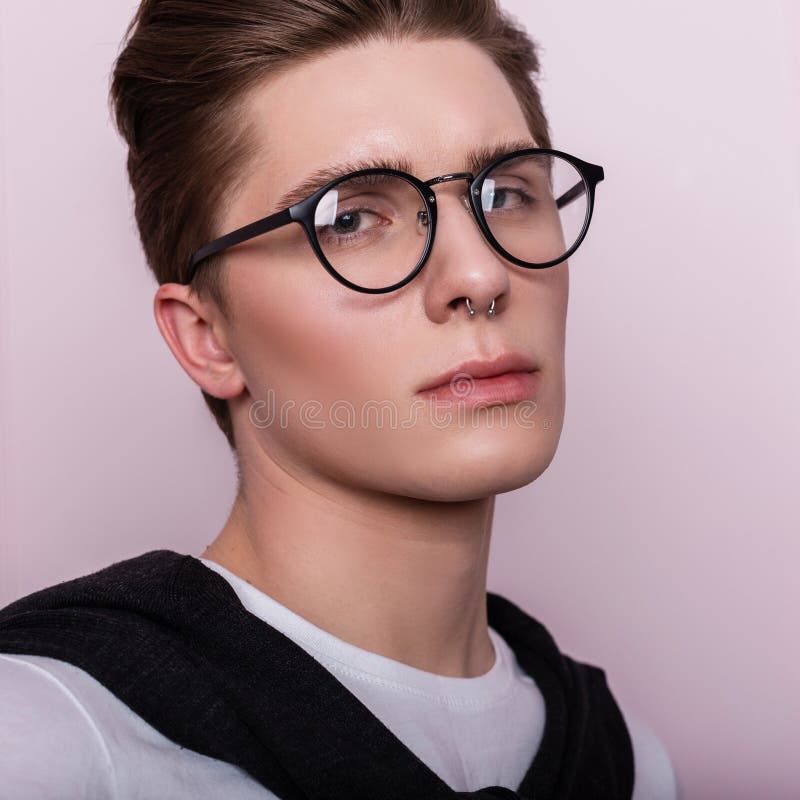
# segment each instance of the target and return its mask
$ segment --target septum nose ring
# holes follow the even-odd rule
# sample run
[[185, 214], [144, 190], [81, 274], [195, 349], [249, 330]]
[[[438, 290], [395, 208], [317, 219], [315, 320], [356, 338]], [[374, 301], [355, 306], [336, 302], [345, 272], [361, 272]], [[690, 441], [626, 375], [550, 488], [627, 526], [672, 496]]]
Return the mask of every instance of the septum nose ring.
[[[470, 302], [470, 298], [466, 297], [466, 305], [469, 312], [470, 318], [475, 315], [475, 311], [472, 307]], [[487, 311], [487, 315], [491, 317], [495, 314], [494, 308], [495, 306], [495, 299], [492, 299], [490, 307]]]

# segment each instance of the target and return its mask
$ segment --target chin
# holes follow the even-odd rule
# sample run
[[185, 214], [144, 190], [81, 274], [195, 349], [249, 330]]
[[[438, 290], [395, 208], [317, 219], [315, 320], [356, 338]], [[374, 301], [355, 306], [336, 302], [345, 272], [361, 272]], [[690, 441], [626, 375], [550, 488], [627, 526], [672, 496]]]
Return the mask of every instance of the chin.
[[[405, 490], [398, 488], [396, 493], [425, 500], [444, 502], [457, 502], [477, 499], [514, 490], [530, 484], [544, 472], [553, 460], [557, 447], [557, 436], [550, 435], [529, 438], [517, 436], [517, 440], [512, 445], [499, 443], [496, 439], [488, 443], [476, 444], [475, 437], [470, 438], [473, 446], [466, 449], [455, 447], [449, 452], [443, 447], [430, 452], [423, 465], [417, 465], [411, 484]], [[484, 431], [490, 436], [493, 431]]]

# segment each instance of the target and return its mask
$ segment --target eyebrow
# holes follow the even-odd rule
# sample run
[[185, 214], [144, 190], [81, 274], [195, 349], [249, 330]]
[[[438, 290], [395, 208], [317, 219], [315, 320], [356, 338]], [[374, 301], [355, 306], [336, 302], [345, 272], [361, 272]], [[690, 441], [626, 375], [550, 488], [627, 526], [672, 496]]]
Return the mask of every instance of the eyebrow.
[[[324, 166], [316, 170], [281, 196], [277, 202], [276, 209], [280, 211], [304, 199], [323, 186], [336, 178], [349, 173], [371, 168], [392, 169], [412, 174], [412, 165], [409, 159], [403, 156], [376, 156], [378, 157], [353, 160]], [[524, 149], [533, 148], [537, 146], [533, 139], [521, 139], [505, 140], [493, 144], [476, 147], [466, 153], [462, 162], [474, 175], [493, 161], [509, 153]]]

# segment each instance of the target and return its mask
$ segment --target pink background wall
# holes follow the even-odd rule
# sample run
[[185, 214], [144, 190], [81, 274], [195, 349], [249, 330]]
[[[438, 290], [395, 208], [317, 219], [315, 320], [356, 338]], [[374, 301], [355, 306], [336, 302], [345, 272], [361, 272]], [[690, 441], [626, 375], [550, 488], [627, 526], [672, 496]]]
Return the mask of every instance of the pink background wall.
[[[800, 507], [797, 487], [800, 450], [800, 67], [794, 42], [800, 37], [800, 11], [794, 2], [587, 2], [569, 4], [504, 0], [543, 45], [543, 90], [557, 146], [606, 167], [591, 235], [571, 264], [567, 417], [559, 451], [549, 470], [533, 485], [498, 498], [489, 587], [511, 596], [546, 622], [566, 652], [604, 666], [620, 702], [653, 724], [673, 755], [687, 798], [800, 798], [800, 580]], [[175, 363], [152, 321], [153, 280], [144, 266], [133, 224], [122, 146], [111, 126], [106, 104], [108, 72], [135, 2], [129, 0], [70, 2], [0, 4], [0, 433], [0, 606], [30, 591], [159, 546], [199, 554], [225, 519], [234, 487], [232, 460], [194, 385]]]

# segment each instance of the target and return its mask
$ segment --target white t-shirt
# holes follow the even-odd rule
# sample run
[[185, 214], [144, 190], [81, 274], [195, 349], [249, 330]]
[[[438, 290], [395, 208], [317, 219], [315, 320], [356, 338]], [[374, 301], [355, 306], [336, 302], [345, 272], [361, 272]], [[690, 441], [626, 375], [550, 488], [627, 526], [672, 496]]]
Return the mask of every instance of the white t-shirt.
[[[87, 672], [67, 662], [45, 656], [0, 654], [0, 800], [220, 800], [266, 800], [277, 797], [240, 768], [182, 747], [153, 728]], [[543, 698], [533, 679], [521, 669], [511, 648], [493, 628], [488, 629], [497, 656], [490, 671], [473, 679], [437, 675], [355, 646], [316, 626], [215, 562], [199, 559], [228, 580], [246, 609], [292, 639], [325, 667], [425, 763], [455, 791], [472, 791], [491, 784], [517, 788], [542, 737], [545, 709]], [[676, 800], [678, 793], [673, 767], [663, 746], [648, 726], [625, 714], [634, 745], [635, 775], [634, 800]]]

